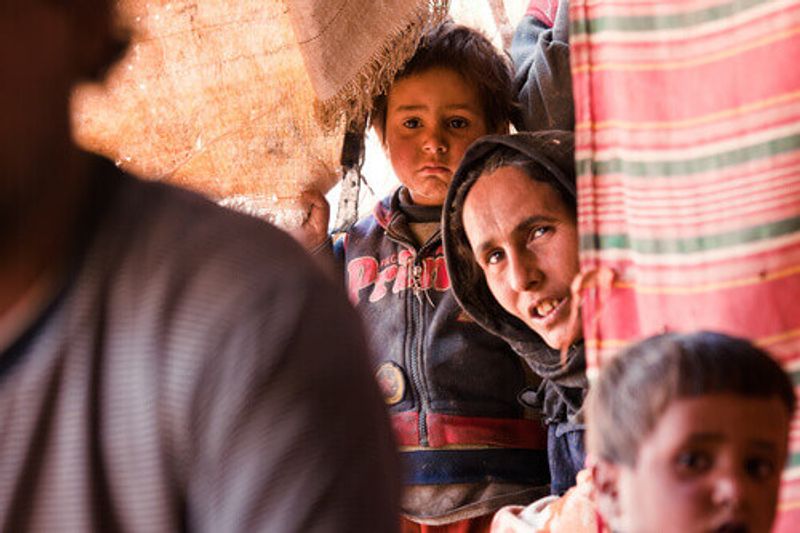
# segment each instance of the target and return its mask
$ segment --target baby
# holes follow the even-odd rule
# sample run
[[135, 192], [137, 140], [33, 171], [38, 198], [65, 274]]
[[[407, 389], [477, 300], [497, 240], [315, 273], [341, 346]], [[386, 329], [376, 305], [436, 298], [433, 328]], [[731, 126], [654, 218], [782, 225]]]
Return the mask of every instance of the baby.
[[587, 448], [591, 459], [596, 501], [602, 518], [612, 530], [626, 533], [711, 531], [718, 532], [768, 532], [773, 524], [782, 468], [786, 462], [789, 427], [796, 400], [791, 380], [771, 357], [745, 340], [716, 333], [703, 332], [690, 334], [665, 334], [640, 342], [609, 363], [590, 391], [587, 402]]

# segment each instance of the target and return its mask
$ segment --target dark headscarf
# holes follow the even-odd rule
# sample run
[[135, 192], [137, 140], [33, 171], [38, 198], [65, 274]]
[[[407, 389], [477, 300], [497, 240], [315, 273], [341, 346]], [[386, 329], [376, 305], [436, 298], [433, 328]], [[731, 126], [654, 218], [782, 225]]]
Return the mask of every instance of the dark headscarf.
[[571, 132], [553, 130], [509, 135], [489, 135], [478, 140], [467, 151], [455, 175], [443, 207], [442, 220], [444, 247], [448, 272], [456, 299], [470, 316], [487, 330], [505, 339], [543, 381], [538, 391], [526, 390], [519, 395], [522, 402], [542, 409], [548, 422], [578, 422], [576, 415], [580, 412], [587, 387], [583, 342], [579, 341], [568, 349], [566, 362], [562, 361], [560, 351], [549, 347], [540, 336], [520, 320], [503, 309], [489, 290], [482, 270], [476, 261], [465, 233], [462, 218], [464, 201], [469, 191], [481, 174], [475, 170], [483, 166], [483, 162], [497, 150], [504, 147], [519, 151], [545, 171], [562, 194], [575, 195], [574, 137]]

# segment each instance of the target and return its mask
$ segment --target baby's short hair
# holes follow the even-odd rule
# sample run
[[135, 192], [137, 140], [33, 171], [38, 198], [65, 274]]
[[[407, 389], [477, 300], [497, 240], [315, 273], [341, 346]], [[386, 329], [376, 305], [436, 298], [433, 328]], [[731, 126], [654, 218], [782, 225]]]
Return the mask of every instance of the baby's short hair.
[[672, 402], [678, 399], [721, 393], [740, 395], [746, 397], [765, 398], [778, 397], [785, 406], [790, 417], [794, 411], [796, 399], [792, 383], [779, 364], [765, 352], [744, 339], [713, 332], [697, 332], [687, 334], [669, 333], [649, 338], [628, 348], [606, 365], [597, 381], [591, 386], [587, 401], [587, 446], [590, 453], [599, 459], [634, 467], [640, 445], [654, 429], [660, 418]]
[[[413, 75], [422, 73], [434, 68], [447, 68], [461, 75], [466, 82], [477, 89], [488, 132], [499, 132], [509, 124], [518, 112], [513, 91], [513, 72], [509, 58], [498, 50], [485, 35], [476, 29], [446, 20], [435, 27], [423, 36], [414, 54], [395, 77], [394, 82]], [[370, 117], [370, 123], [383, 139], [385, 130], [387, 110], [387, 94], [379, 94], [374, 100]]]

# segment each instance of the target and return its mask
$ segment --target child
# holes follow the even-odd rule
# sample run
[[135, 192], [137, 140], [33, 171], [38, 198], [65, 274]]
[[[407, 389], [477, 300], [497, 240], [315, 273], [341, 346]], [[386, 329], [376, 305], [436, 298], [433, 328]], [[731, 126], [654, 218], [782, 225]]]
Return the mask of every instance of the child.
[[795, 394], [789, 378], [771, 357], [745, 340], [715, 333], [704, 332], [688, 334], [667, 334], [648, 339], [628, 349], [604, 368], [587, 401], [588, 449], [595, 461], [593, 472], [597, 502], [602, 516], [613, 530], [625, 533], [706, 531], [768, 533], [774, 518], [781, 472], [786, 461], [789, 424], [795, 405]]
[[[573, 134], [561, 131], [487, 136], [475, 143], [466, 154], [453, 182], [444, 207], [445, 252], [454, 294], [465, 310], [483, 327], [507, 340], [535, 373], [545, 379], [538, 390], [526, 390], [520, 396], [523, 402], [543, 410], [548, 428], [548, 450], [552, 494], [561, 494], [575, 484], [576, 473], [584, 467], [582, 405], [587, 386], [584, 373], [585, 361], [579, 320], [570, 320], [570, 284], [579, 271], [573, 143]], [[559, 349], [569, 347], [564, 362]]]
[[[406, 467], [406, 488], [403, 506], [405, 531], [427, 530], [426, 526], [447, 526], [453, 531], [485, 531], [495, 510], [508, 503], [526, 503], [546, 493], [548, 478], [543, 432], [538, 422], [527, 418], [516, 394], [528, 384], [523, 363], [504, 341], [488, 333], [463, 314], [451, 291], [443, 254], [440, 226], [441, 206], [451, 179], [470, 143], [488, 133], [505, 133], [514, 110], [510, 67], [507, 60], [480, 32], [448, 21], [426, 35], [411, 60], [397, 76], [386, 95], [377, 98], [370, 117], [402, 186], [377, 206], [374, 214], [356, 224], [335, 246], [335, 253], [344, 265], [349, 294], [371, 334], [377, 376], [394, 422], [395, 433]], [[308, 227], [327, 227], [312, 218], [328, 211], [319, 198]], [[305, 240], [311, 248], [325, 237]]]

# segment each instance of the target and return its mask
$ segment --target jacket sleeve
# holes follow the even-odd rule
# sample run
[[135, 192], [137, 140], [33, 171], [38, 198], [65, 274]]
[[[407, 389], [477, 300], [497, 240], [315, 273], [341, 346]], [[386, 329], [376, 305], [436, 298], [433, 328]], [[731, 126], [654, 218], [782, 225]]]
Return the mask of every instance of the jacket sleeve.
[[515, 86], [522, 109], [522, 121], [514, 125], [519, 130], [532, 131], [554, 129], [574, 130], [574, 111], [568, 37], [569, 31], [568, 0], [536, 0], [532, 0], [526, 13], [516, 29], [510, 50], [515, 71]]

